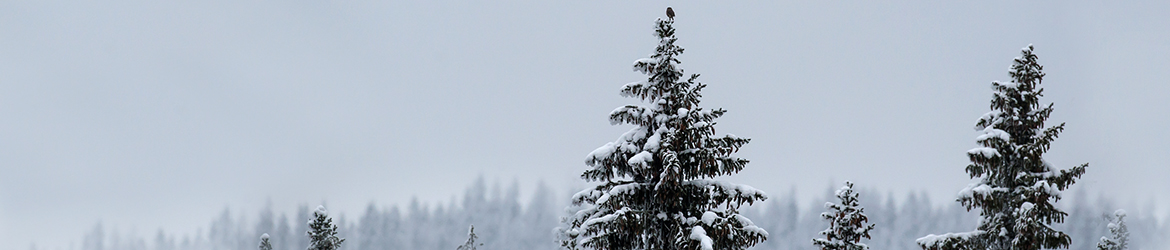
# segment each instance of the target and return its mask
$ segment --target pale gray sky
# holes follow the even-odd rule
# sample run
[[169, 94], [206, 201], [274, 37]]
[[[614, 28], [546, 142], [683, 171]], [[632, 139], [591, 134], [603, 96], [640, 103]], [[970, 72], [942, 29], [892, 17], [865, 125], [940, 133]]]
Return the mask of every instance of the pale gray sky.
[[48, 1], [0, 0], [0, 219], [0, 241], [15, 249], [69, 246], [97, 221], [151, 236], [157, 229], [190, 234], [228, 206], [251, 215], [269, 199], [278, 211], [292, 211], [296, 204], [327, 201], [334, 210], [354, 216], [369, 202], [403, 205], [416, 195], [425, 202], [445, 202], [478, 176], [508, 182], [516, 178], [526, 190], [542, 179], [558, 187], [577, 182], [585, 155], [630, 128], [610, 125], [605, 117], [613, 108], [635, 101], [617, 96], [620, 85], [645, 78], [629, 66], [653, 50], [652, 24], [668, 4], [675, 8], [684, 68], [708, 84], [704, 106], [729, 109], [717, 129], [754, 139], [740, 155], [753, 161], [735, 180], [770, 192], [775, 198], [794, 186], [803, 200], [820, 194], [832, 178], [900, 193], [924, 189], [941, 205], [967, 184], [965, 151], [975, 146], [973, 124], [988, 108], [991, 80], [1008, 80], [1007, 68], [1022, 47], [1033, 43], [1047, 74], [1045, 101], [1057, 103], [1050, 124], [1069, 123], [1046, 159], [1062, 169], [1089, 161], [1088, 174], [1074, 187], [1109, 194], [1138, 205], [1157, 199], [1156, 209], [1170, 212], [1170, 129], [1170, 3], [1163, 1], [1097, 3], [1092, 1], [897, 1], [736, 2], [710, 6], [705, 1], [364, 1], [302, 0], [286, 1]]

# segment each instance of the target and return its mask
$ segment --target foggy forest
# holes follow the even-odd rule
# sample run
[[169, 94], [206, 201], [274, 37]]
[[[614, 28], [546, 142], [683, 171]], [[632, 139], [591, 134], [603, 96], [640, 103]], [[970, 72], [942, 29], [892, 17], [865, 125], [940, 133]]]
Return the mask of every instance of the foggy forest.
[[[20, 66], [0, 74], [0, 115], [13, 122], [0, 123], [0, 213], [0, 239], [31, 250], [478, 250], [512, 249], [619, 250], [918, 250], [1152, 250], [1170, 247], [1170, 219], [1166, 213], [1162, 179], [1167, 107], [1160, 63], [1170, 62], [1145, 49], [1170, 43], [1108, 44], [1093, 38], [1154, 41], [1141, 30], [1116, 35], [1114, 29], [1085, 20], [1067, 29], [1063, 8], [1029, 26], [1002, 20], [986, 25], [980, 12], [958, 4], [946, 7], [964, 17], [926, 7], [917, 14], [954, 23], [936, 26], [920, 18], [893, 18], [885, 25], [853, 12], [878, 16], [903, 12], [897, 5], [875, 12], [864, 6], [771, 6], [793, 14], [829, 11], [795, 19], [754, 7], [645, 6], [617, 18], [589, 13], [618, 13], [605, 6], [538, 4], [542, 11], [514, 11], [522, 4], [447, 3], [419, 8], [401, 3], [295, 3], [274, 11], [262, 2], [223, 12], [217, 5], [92, 6], [134, 12], [130, 16], [73, 5], [67, 10], [93, 15], [76, 18], [49, 5], [22, 2], [19, 7], [46, 11], [0, 20], [29, 20], [28, 27], [0, 21], [0, 31], [25, 32], [0, 40], [1, 66]], [[1092, 61], [1093, 56], [1121, 61], [1141, 56], [1146, 65]], [[1122, 10], [1096, 16], [1102, 20], [1130, 17]], [[1098, 81], [1143, 82], [1145, 90]], [[821, 192], [806, 187], [824, 178], [833, 178]], [[972, 37], [1015, 37], [1009, 41], [982, 42]], [[1010, 17], [1030, 10], [989, 10]], [[1086, 37], [1085, 42], [1064, 44], [1063, 36]], [[207, 221], [196, 228], [178, 228], [193, 220]], [[1138, 13], [1157, 22], [1162, 12]], [[1111, 48], [1077, 54], [1105, 43]], [[1005, 34], [990, 27], [1013, 27]]]
[[[391, 249], [452, 250], [466, 240], [468, 227], [474, 224], [483, 249], [557, 249], [552, 230], [557, 226], [559, 217], [564, 215], [565, 194], [543, 184], [531, 191], [531, 200], [520, 200], [520, 190], [517, 184], [488, 183], [481, 178], [469, 186], [460, 198], [437, 204], [380, 205], [372, 202], [364, 213], [355, 215], [335, 214], [341, 237], [347, 239], [342, 249], [357, 250]], [[307, 248], [308, 238], [304, 236], [312, 205], [298, 207], [296, 214], [275, 214], [271, 209], [246, 213], [225, 208], [220, 216], [209, 219], [207, 226], [192, 234], [183, 235], [160, 231], [153, 232], [141, 231], [133, 233], [124, 228], [112, 228], [98, 223], [83, 237], [78, 237], [79, 250], [168, 250], [255, 249], [260, 235], [266, 233], [272, 235], [274, 250], [301, 250]], [[929, 233], [960, 231], [974, 228], [978, 217], [952, 202], [939, 207], [924, 195], [916, 193], [899, 194], [884, 193], [872, 188], [862, 188], [860, 201], [876, 227], [868, 244], [873, 249], [918, 249], [913, 240]], [[800, 204], [791, 190], [744, 210], [746, 215], [770, 233], [768, 240], [750, 249], [816, 249], [810, 240], [828, 224], [818, 216], [824, 209], [823, 203]], [[1059, 204], [1070, 214], [1065, 223], [1053, 226], [1074, 238], [1069, 249], [1080, 250], [1097, 249], [1097, 241], [1108, 233], [1108, 216], [1122, 205], [1102, 194], [1091, 194], [1080, 189]], [[1130, 209], [1131, 249], [1154, 249], [1166, 243], [1170, 227], [1141, 207]], [[820, 200], [831, 202], [832, 189], [827, 186]]]

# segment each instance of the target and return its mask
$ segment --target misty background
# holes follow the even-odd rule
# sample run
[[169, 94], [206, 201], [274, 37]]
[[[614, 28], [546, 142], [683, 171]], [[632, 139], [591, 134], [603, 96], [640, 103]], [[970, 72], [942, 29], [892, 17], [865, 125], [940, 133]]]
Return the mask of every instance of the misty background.
[[[456, 248], [466, 241], [469, 225], [474, 225], [480, 249], [558, 249], [558, 243], [552, 240], [550, 227], [557, 224], [557, 216], [565, 205], [547, 185], [538, 184], [530, 200], [520, 200], [518, 184], [489, 183], [480, 178], [467, 186], [463, 194], [446, 202], [427, 204], [413, 200], [407, 205], [380, 206], [371, 203], [357, 216], [338, 215], [333, 221], [345, 241], [341, 248], [349, 250], [379, 250], [390, 249], [447, 250]], [[267, 234], [274, 250], [305, 250], [310, 244], [304, 232], [309, 231], [310, 205], [301, 204], [294, 213], [275, 212], [270, 206], [251, 213], [226, 209], [191, 234], [176, 234], [160, 230], [146, 234], [108, 226], [98, 223], [92, 226], [76, 250], [173, 250], [256, 249], [259, 235]], [[978, 214], [968, 212], [957, 204], [934, 206], [929, 196], [917, 191], [900, 196], [892, 193], [884, 195], [869, 188], [861, 188], [863, 211], [877, 227], [865, 243], [872, 249], [921, 249], [914, 240], [927, 234], [946, 232], [962, 232], [977, 227]], [[757, 250], [803, 249], [816, 250], [810, 239], [825, 237], [817, 234], [829, 224], [819, 215], [826, 210], [823, 203], [800, 204], [795, 198], [793, 189], [784, 195], [746, 208], [741, 213], [769, 232], [768, 240], [752, 247]], [[1058, 205], [1069, 214], [1064, 223], [1054, 226], [1072, 238], [1069, 250], [1095, 250], [1100, 237], [1111, 235], [1106, 225], [1113, 221], [1113, 214], [1119, 203], [1107, 196], [1090, 197], [1084, 190], [1073, 193], [1070, 201]], [[1129, 233], [1129, 249], [1163, 249], [1169, 240], [1170, 224], [1156, 218], [1147, 212], [1129, 213], [1125, 220]], [[819, 200], [839, 203], [832, 187], [827, 186]]]
[[[925, 195], [938, 210], [954, 205], [954, 194], [968, 183], [966, 150], [975, 146], [974, 122], [988, 110], [991, 80], [1008, 80], [1007, 68], [1022, 47], [1033, 43], [1047, 74], [1043, 101], [1056, 103], [1050, 125], [1069, 124], [1045, 158], [1059, 169], [1089, 162], [1087, 174], [1068, 191], [1109, 197], [1117, 207], [1163, 220], [1170, 214], [1170, 167], [1170, 70], [1170, 3], [1154, 1], [1114, 3], [1066, 1], [950, 3], [923, 1], [886, 2], [752, 2], [709, 5], [701, 2], [379, 1], [32, 1], [0, 1], [0, 240], [6, 249], [69, 249], [80, 246], [96, 224], [149, 238], [159, 230], [176, 235], [196, 235], [227, 210], [247, 221], [265, 208], [293, 216], [301, 205], [327, 204], [333, 216], [358, 217], [373, 203], [381, 210], [412, 203], [452, 206], [480, 176], [492, 183], [517, 183], [517, 200], [527, 207], [542, 180], [549, 186], [554, 208], [567, 202], [569, 193], [589, 185], [578, 179], [585, 155], [630, 128], [608, 125], [608, 112], [636, 100], [618, 97], [620, 85], [644, 78], [629, 67], [653, 50], [652, 24], [668, 4], [675, 7], [682, 66], [706, 83], [704, 107], [729, 109], [716, 130], [754, 139], [738, 155], [753, 161], [743, 172], [727, 179], [767, 191], [773, 200], [795, 199], [802, 209], [822, 203], [825, 190], [847, 179], [904, 203], [909, 192]], [[466, 238], [462, 226], [450, 238], [456, 243]]]

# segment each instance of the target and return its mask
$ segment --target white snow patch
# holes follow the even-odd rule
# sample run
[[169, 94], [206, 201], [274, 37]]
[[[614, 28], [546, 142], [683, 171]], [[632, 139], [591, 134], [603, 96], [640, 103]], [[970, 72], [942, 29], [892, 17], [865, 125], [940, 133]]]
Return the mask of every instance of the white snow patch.
[[992, 192], [1001, 191], [1007, 191], [1007, 188], [993, 188], [992, 186], [982, 183], [971, 183], [966, 187], [959, 192], [958, 197], [973, 197], [974, 194], [978, 194], [985, 197], [989, 196]]
[[725, 195], [734, 196], [744, 196], [748, 197], [755, 196], [760, 196], [767, 197], [766, 193], [747, 185], [730, 183], [730, 182], [714, 180], [705, 180], [702, 179], [698, 180], [693, 180], [685, 182], [685, 184], [700, 186], [714, 186], [723, 191]]
[[993, 148], [987, 147], [978, 147], [980, 148], [975, 148], [967, 151], [968, 154], [974, 155], [978, 155], [989, 158], [992, 157], [998, 157], [999, 155], [997, 150]]
[[600, 223], [607, 223], [611, 222], [616, 219], [625, 214], [629, 211], [629, 208], [623, 208], [613, 213], [597, 218], [590, 219], [583, 222], [580, 228], [589, 229], [592, 225]]
[[630, 158], [627, 162], [628, 165], [641, 168], [647, 167], [649, 162], [653, 162], [653, 154], [647, 151], [643, 151]]
[[650, 58], [640, 58], [635, 61], [634, 64], [643, 63], [655, 63], [657, 60]]
[[601, 161], [603, 159], [607, 158], [615, 152], [616, 148], [613, 142], [610, 142], [594, 150], [587, 155], [586, 163], [591, 165], [595, 162]]
[[700, 226], [693, 227], [689, 236], [690, 239], [700, 241], [701, 249], [706, 250], [713, 250], [713, 242], [711, 238], [707, 236], [705, 230]]
[[998, 81], [994, 83], [1009, 89], [1014, 89], [1019, 87], [1019, 83], [1013, 82], [998, 82]]
[[946, 242], [950, 240], [955, 240], [964, 241], [982, 234], [985, 232], [981, 230], [977, 230], [971, 232], [953, 233], [949, 233], [941, 235], [937, 235], [931, 234], [917, 239], [916, 243], [923, 246], [937, 246]]
[[734, 217], [741, 225], [745, 225], [742, 230], [755, 233], [765, 236], [763, 237], [768, 237], [769, 233], [765, 230], [759, 227], [755, 226], [751, 220], [744, 216], [735, 213]]
[[702, 220], [704, 224], [711, 225], [713, 226], [715, 221], [718, 217], [719, 216], [715, 213], [711, 211], [706, 211], [702, 216]]
[[662, 136], [662, 132], [663, 133], [667, 131], [663, 128], [659, 128], [649, 137], [643, 147], [643, 151], [644, 150], [652, 152], [656, 152], [659, 150]]
[[1011, 138], [1010, 134], [1005, 131], [992, 127], [988, 127], [982, 130], [983, 134], [976, 138], [977, 141], [981, 141], [992, 138], [997, 138], [1001, 139], [1005, 141], [1010, 141]]
[[315, 215], [326, 215], [327, 213], [327, 211], [323, 205], [319, 205], [315, 211], [314, 212]]

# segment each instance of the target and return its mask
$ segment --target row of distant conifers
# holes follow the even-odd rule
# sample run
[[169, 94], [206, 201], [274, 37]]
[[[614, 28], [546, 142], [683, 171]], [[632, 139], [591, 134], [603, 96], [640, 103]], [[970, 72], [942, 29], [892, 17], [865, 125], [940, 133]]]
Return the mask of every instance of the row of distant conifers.
[[[354, 250], [413, 249], [451, 250], [467, 242], [468, 225], [475, 225], [481, 249], [559, 249], [553, 239], [552, 228], [556, 227], [564, 204], [555, 191], [542, 185], [535, 190], [530, 200], [520, 200], [516, 186], [490, 195], [470, 189], [489, 190], [481, 181], [471, 186], [461, 202], [380, 207], [372, 205], [356, 217], [334, 213], [339, 237], [344, 238], [343, 249]], [[73, 249], [86, 250], [197, 250], [227, 249], [256, 250], [262, 234], [269, 234], [271, 244], [275, 250], [305, 250], [308, 246], [308, 223], [313, 211], [307, 206], [300, 206], [295, 214], [274, 213], [271, 208], [247, 214], [233, 213], [226, 209], [203, 228], [184, 234], [160, 231], [142, 234], [96, 224]], [[871, 233], [872, 238], [865, 241], [872, 249], [919, 249], [914, 240], [927, 234], [965, 231], [975, 227], [978, 217], [952, 202], [940, 206], [923, 193], [894, 194], [860, 187], [861, 204], [876, 227]], [[825, 209], [822, 202], [799, 203], [793, 193], [785, 193], [746, 209], [743, 214], [770, 233], [768, 239], [752, 248], [761, 250], [784, 249], [816, 249], [811, 242], [828, 223], [819, 216]], [[1107, 227], [1112, 213], [1122, 205], [1106, 196], [1090, 195], [1084, 191], [1077, 191], [1062, 201], [1061, 207], [1070, 214], [1065, 222], [1054, 227], [1072, 236], [1071, 250], [1094, 250], [1100, 238], [1110, 233]], [[1152, 206], [1129, 209], [1128, 227], [1131, 233], [1130, 249], [1150, 249], [1170, 243], [1170, 224], [1156, 219]], [[831, 193], [819, 200], [834, 201]]]

